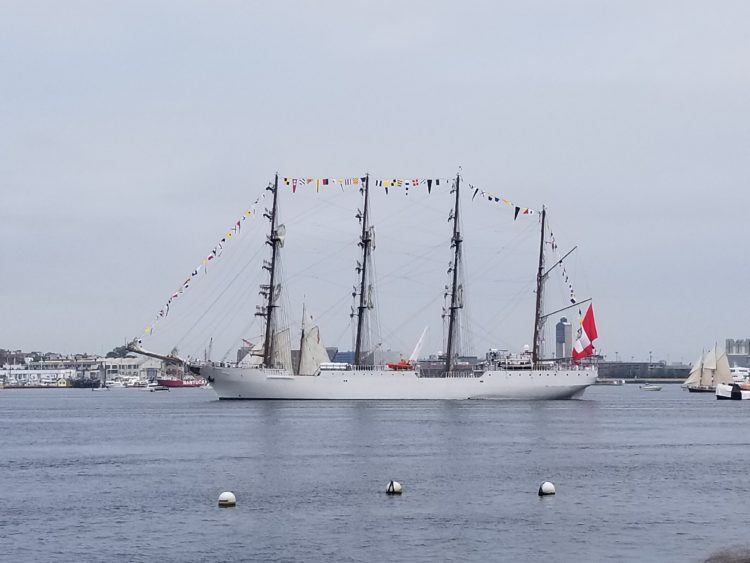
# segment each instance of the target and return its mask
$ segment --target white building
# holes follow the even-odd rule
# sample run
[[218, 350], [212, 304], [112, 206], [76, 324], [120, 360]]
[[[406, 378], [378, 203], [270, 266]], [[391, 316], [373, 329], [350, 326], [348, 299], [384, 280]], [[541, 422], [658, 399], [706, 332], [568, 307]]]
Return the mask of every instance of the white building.
[[750, 339], [726, 339], [725, 347], [727, 356], [731, 366], [750, 367]]
[[571, 357], [573, 340], [572, 335], [572, 326], [566, 317], [561, 317], [555, 328], [556, 356], [557, 359], [567, 359]]
[[7, 365], [0, 367], [0, 381], [7, 386], [68, 386], [70, 381], [77, 379], [101, 379], [103, 374], [106, 374], [106, 381], [119, 381], [132, 384], [138, 382], [144, 383], [162, 377], [164, 372], [163, 362], [157, 359], [140, 356], [127, 358], [100, 358], [85, 356], [76, 357], [60, 357], [53, 359], [33, 361], [29, 357], [25, 364]]
[[27, 369], [26, 366], [16, 365], [5, 365], [0, 370], [0, 378], [6, 386], [61, 387], [65, 387], [69, 385], [69, 381], [76, 377], [76, 370], [70, 369], [43, 370]]
[[101, 367], [100, 359], [92, 356], [78, 355], [77, 356], [61, 357], [50, 359], [35, 361], [28, 357], [26, 359], [28, 369], [35, 370], [73, 370], [77, 372], [78, 377], [91, 378], [98, 377]]
[[104, 367], [107, 382], [120, 379], [130, 379], [135, 378], [142, 381], [151, 380], [162, 376], [163, 368], [163, 361], [153, 358], [141, 356], [137, 357], [115, 358], [101, 358], [99, 360]]

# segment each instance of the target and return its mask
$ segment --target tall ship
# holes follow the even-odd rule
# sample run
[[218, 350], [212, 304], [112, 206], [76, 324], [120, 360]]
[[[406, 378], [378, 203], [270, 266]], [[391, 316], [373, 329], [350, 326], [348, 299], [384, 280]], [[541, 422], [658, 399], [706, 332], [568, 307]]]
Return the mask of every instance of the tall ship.
[[690, 373], [683, 385], [690, 393], [715, 393], [718, 384], [732, 385], [733, 381], [731, 370], [725, 350], [719, 350], [715, 344], [714, 347], [705, 354], [701, 355], [692, 366]]
[[[268, 280], [259, 287], [263, 302], [254, 313], [261, 318], [263, 326], [262, 340], [241, 359], [233, 363], [218, 362], [186, 363], [192, 373], [208, 381], [221, 400], [283, 399], [304, 400], [436, 400], [503, 399], [541, 400], [579, 398], [597, 379], [597, 365], [571, 362], [570, 358], [544, 358], [544, 323], [552, 315], [591, 300], [579, 301], [549, 314], [543, 313], [545, 283], [551, 271], [560, 265], [567, 255], [548, 266], [545, 259], [546, 208], [540, 212], [540, 236], [536, 286], [533, 347], [517, 355], [489, 351], [483, 360], [473, 364], [462, 361], [459, 350], [463, 330], [460, 318], [465, 302], [462, 264], [463, 240], [461, 229], [461, 177], [457, 174], [451, 185], [453, 204], [449, 219], [451, 225], [449, 283], [445, 287], [443, 317], [447, 326], [444, 351], [439, 357], [442, 370], [421, 370], [414, 353], [408, 360], [380, 365], [369, 338], [373, 300], [373, 268], [374, 228], [370, 221], [370, 177], [364, 176], [360, 186], [362, 205], [356, 216], [360, 224], [359, 241], [360, 256], [356, 264], [357, 282], [352, 292], [355, 301], [350, 314], [354, 330], [353, 360], [347, 363], [331, 362], [321, 341], [320, 329], [303, 313], [299, 361], [292, 364], [290, 327], [284, 326], [280, 308], [284, 286], [279, 263], [287, 229], [279, 222], [279, 175], [267, 186], [272, 203], [265, 214], [270, 224], [266, 240], [270, 256], [261, 263]], [[592, 338], [586, 338], [584, 321], [583, 344], [578, 337], [579, 357], [593, 353]], [[147, 351], [135, 339], [130, 346], [131, 351], [166, 358]]]

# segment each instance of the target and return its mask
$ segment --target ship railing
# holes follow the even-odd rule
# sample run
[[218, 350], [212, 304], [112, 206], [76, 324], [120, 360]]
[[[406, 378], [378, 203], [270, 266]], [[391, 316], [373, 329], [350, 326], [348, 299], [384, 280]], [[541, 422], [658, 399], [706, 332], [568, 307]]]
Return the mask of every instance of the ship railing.
[[426, 373], [422, 373], [419, 377], [428, 378], [474, 378], [481, 377], [483, 371], [467, 370], [452, 370], [448, 372], [443, 371], [439, 372]]
[[535, 364], [527, 363], [507, 362], [500, 360], [499, 361], [485, 362], [481, 364], [486, 370], [523, 371], [541, 370], [552, 371], [582, 371], [594, 369], [597, 366], [585, 364], [587, 365], [576, 364], [572, 362], [539, 362]]
[[290, 370], [283, 368], [278, 368], [266, 367], [261, 364], [241, 365], [235, 362], [209, 362], [212, 367], [240, 368], [241, 367], [245, 369], [261, 369], [266, 372], [275, 373], [289, 373]]
[[262, 369], [264, 369], [264, 373], [279, 374], [285, 373], [286, 374], [290, 373], [290, 370], [288, 370], [284, 368], [278, 368], [269, 367], [265, 368]]
[[[359, 365], [349, 364], [347, 368], [350, 371], [387, 371], [397, 373], [400, 371], [398, 370], [393, 370], [386, 365]], [[404, 373], [408, 373], [414, 371], [419, 371], [417, 366], [415, 366], [414, 369], [408, 370], [404, 370]]]

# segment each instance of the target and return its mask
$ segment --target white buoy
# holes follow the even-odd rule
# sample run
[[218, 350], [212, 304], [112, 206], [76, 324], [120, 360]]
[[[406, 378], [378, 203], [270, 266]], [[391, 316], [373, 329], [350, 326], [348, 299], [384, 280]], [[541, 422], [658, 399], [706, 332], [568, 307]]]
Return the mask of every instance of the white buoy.
[[393, 495], [398, 495], [402, 494], [402, 485], [395, 481], [390, 481], [386, 489], [386, 493]]
[[222, 492], [219, 497], [218, 502], [219, 507], [234, 507], [236, 504], [236, 499], [235, 495], [231, 492]]
[[555, 487], [553, 483], [546, 481], [539, 486], [538, 495], [541, 496], [555, 495], [556, 491], [555, 492]]

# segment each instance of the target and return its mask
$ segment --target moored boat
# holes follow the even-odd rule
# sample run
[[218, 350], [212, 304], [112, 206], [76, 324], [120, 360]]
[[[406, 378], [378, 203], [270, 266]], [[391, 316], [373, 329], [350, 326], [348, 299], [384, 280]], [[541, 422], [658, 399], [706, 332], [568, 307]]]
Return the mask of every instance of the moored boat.
[[158, 385], [168, 388], [188, 388], [201, 387], [206, 385], [205, 379], [187, 378], [183, 379], [175, 378], [163, 378], [157, 380]]
[[145, 390], [150, 392], [163, 391], [169, 391], [170, 387], [162, 385], [156, 382], [150, 382], [145, 388]]
[[722, 383], [717, 384], [715, 393], [718, 400], [745, 400], [750, 399], [750, 384], [733, 383], [729, 384]]

